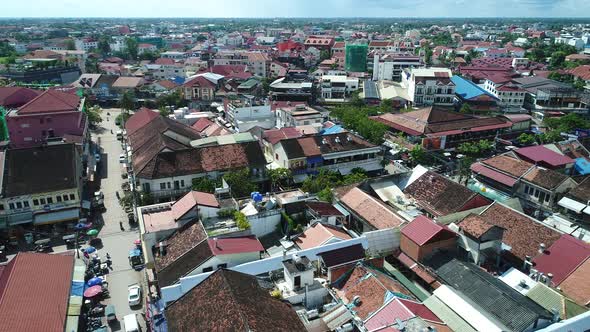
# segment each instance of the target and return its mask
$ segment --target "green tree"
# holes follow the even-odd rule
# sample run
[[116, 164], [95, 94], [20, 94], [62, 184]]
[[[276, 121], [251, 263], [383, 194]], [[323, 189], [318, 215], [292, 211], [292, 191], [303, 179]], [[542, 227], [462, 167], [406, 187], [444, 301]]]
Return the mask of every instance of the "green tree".
[[0, 57], [10, 57], [17, 56], [17, 52], [16, 51], [8, 42], [4, 41], [0, 41]]
[[234, 214], [234, 219], [236, 222], [236, 224], [240, 230], [245, 230], [250, 228], [251, 226], [247, 218], [242, 212], [236, 211]]
[[331, 58], [331, 55], [329, 50], [321, 50], [320, 55], [320, 61], [326, 60]]
[[388, 113], [392, 111], [393, 109], [393, 101], [390, 99], [384, 99], [386, 100], [382, 100], [380, 106], [380, 112], [384, 113]]
[[135, 109], [135, 98], [132, 93], [133, 92], [127, 91], [125, 91], [121, 97], [119, 101], [119, 107], [123, 109], [125, 111], [130, 111]]
[[196, 38], [197, 42], [203, 42], [207, 40], [207, 37], [204, 35], [203, 34], [199, 34]]
[[99, 72], [98, 63], [97, 59], [93, 58], [87, 58], [85, 62], [85, 68], [87, 73], [97, 73]]
[[384, 135], [388, 129], [384, 124], [370, 119], [370, 116], [379, 114], [379, 108], [366, 106], [358, 107], [348, 105], [350, 106], [339, 106], [331, 111], [330, 115], [339, 119], [345, 127], [356, 132], [369, 141], [374, 144], [382, 144]]
[[460, 113], [467, 114], [473, 113], [472, 112], [472, 111], [470, 107], [467, 103], [465, 103], [461, 106], [460, 111]]
[[97, 44], [97, 48], [104, 58], [105, 57], [111, 52], [110, 43], [110, 38], [107, 36], [101, 36], [98, 41]]
[[519, 143], [523, 144], [524, 145], [530, 145], [534, 143], [535, 143], [536, 139], [534, 135], [526, 133], [522, 133], [518, 138]]
[[326, 188], [331, 188], [336, 184], [340, 182], [341, 178], [340, 174], [335, 172], [324, 169], [321, 169], [317, 175], [313, 176], [308, 176], [304, 181], [301, 187], [303, 191], [311, 193], [317, 193], [321, 191]]
[[65, 42], [65, 46], [67, 50], [76, 50], [76, 46], [74, 40], [71, 39], [67, 39]]
[[555, 68], [560, 68], [562, 67], [565, 60], [566, 55], [568, 55], [564, 52], [562, 51], [558, 51], [551, 54], [550, 67]]
[[167, 107], [171, 107], [178, 108], [184, 107], [188, 105], [188, 101], [183, 97], [180, 90], [176, 90], [171, 93], [165, 94], [160, 96], [156, 101], [159, 109]]
[[192, 179], [192, 190], [198, 191], [201, 192], [214, 193], [215, 191], [216, 185], [215, 181], [206, 176], [205, 177], [201, 177]]
[[317, 193], [317, 196], [320, 201], [329, 202], [327, 203], [332, 203], [334, 196], [333, 192], [332, 192], [331, 188], [327, 187]]
[[125, 48], [126, 52], [128, 55], [130, 60], [136, 60], [138, 56], [138, 42], [133, 38], [126, 38], [125, 41]]
[[87, 108], [86, 114], [88, 118], [89, 123], [95, 125], [102, 122], [101, 113], [102, 113], [102, 109], [98, 106], [94, 106], [88, 109]]
[[292, 171], [286, 168], [275, 168], [277, 169], [272, 169], [268, 171], [268, 175], [271, 181], [271, 191], [275, 191], [277, 188], [277, 186], [286, 185], [290, 183], [292, 179]]
[[145, 51], [140, 54], [139, 55], [139, 60], [144, 60], [155, 61], [158, 57], [159, 59], [159, 54], [155, 52], [149, 51]]
[[233, 197], [244, 197], [249, 196], [252, 192], [256, 191], [257, 187], [254, 183], [250, 181], [251, 174], [249, 168], [244, 168], [237, 170], [226, 173], [223, 177], [229, 186], [231, 190]]
[[415, 145], [409, 152], [410, 157], [413, 163], [416, 164], [420, 164], [425, 162], [426, 158], [426, 153], [424, 149], [419, 145]]

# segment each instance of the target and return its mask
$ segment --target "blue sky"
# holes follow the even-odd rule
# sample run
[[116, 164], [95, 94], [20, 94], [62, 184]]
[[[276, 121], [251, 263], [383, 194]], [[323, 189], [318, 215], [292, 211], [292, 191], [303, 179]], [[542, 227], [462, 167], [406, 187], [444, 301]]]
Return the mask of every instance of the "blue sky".
[[590, 16], [590, 0], [417, 0], [265, 0], [93, 0], [41, 0], [13, 1], [5, 0], [0, 11], [0, 17], [586, 17]]

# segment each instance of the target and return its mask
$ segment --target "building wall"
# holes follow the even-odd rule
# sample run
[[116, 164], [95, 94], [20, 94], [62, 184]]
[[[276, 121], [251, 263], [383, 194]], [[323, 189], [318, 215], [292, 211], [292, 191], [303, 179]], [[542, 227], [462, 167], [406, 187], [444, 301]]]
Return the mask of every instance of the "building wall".
[[256, 215], [250, 216], [247, 217], [251, 227], [250, 229], [252, 234], [258, 237], [264, 236], [276, 231], [277, 227], [281, 221], [281, 210], [277, 209], [275, 210], [265, 211]]
[[375, 230], [364, 232], [363, 234], [367, 239], [368, 243], [368, 247], [366, 251], [369, 255], [373, 256], [377, 256], [390, 253], [399, 248], [400, 248], [401, 234], [400, 230], [397, 228], [391, 228], [389, 229]]
[[38, 146], [45, 141], [46, 136], [53, 131], [54, 137], [61, 137], [65, 134], [75, 134], [82, 135], [84, 132], [84, 127], [80, 128], [80, 111], [70, 112], [45, 114], [6, 116], [7, 125], [9, 132], [11, 144], [16, 148]]
[[400, 245], [400, 249], [410, 257], [416, 261], [420, 261], [435, 251], [441, 249], [453, 249], [456, 245], [456, 239], [454, 238], [436, 242], [430, 243], [420, 246], [407, 237], [403, 234], [401, 234]]

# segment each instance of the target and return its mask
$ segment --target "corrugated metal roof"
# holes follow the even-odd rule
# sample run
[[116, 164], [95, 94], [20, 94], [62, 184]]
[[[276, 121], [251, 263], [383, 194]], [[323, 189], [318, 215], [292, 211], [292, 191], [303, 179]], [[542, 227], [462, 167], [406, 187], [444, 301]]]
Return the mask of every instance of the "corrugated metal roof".
[[541, 283], [539, 283], [529, 291], [526, 296], [534, 301], [546, 309], [550, 311], [554, 309], [559, 311], [561, 319], [567, 319], [583, 313], [587, 311], [586, 309], [547, 286]]
[[464, 320], [435, 296], [431, 296], [422, 302], [435, 314], [453, 330], [455, 331], [468, 332], [474, 332], [478, 331], [475, 329]]
[[425, 244], [440, 233], [443, 232], [448, 232], [450, 236], [454, 236], [454, 232], [451, 231], [443, 225], [439, 225], [430, 219], [422, 215], [416, 218], [406, 226], [402, 230], [402, 234], [410, 239], [417, 244], [421, 246]]

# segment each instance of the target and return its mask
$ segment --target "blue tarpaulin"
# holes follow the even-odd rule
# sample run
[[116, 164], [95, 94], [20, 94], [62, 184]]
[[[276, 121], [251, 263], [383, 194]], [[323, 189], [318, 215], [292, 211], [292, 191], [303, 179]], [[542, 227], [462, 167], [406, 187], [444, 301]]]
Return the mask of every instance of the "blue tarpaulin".
[[132, 257], [141, 256], [141, 251], [138, 249], [131, 249], [129, 253], [129, 257]]
[[78, 296], [82, 297], [85, 287], [85, 283], [82, 281], [72, 281], [71, 296]]
[[574, 168], [576, 172], [582, 175], [585, 175], [590, 174], [590, 162], [585, 158], [581, 157], [576, 159], [575, 160]]

